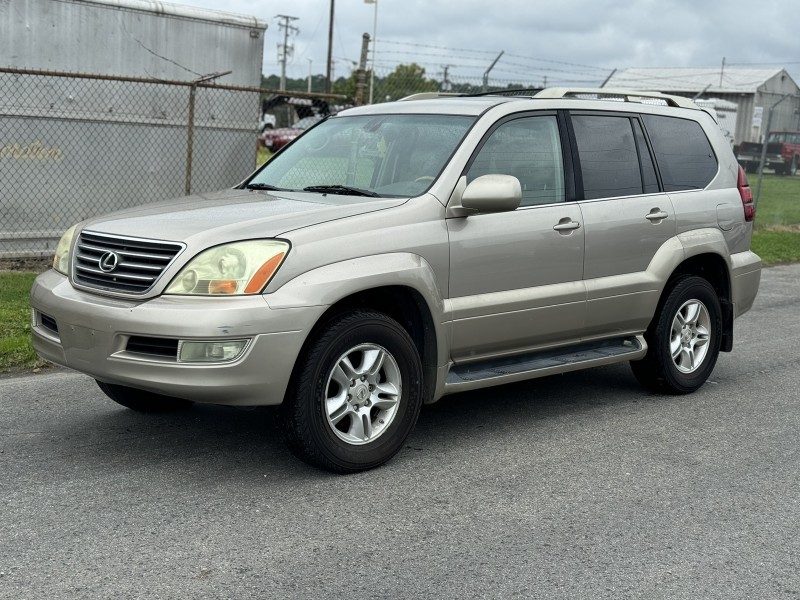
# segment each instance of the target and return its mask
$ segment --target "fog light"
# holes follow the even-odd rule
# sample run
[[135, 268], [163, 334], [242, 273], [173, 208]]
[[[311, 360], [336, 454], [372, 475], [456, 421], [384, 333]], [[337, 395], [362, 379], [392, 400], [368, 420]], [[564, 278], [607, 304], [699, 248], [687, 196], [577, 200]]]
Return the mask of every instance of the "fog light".
[[242, 354], [250, 340], [244, 339], [239, 340], [220, 340], [198, 341], [190, 341], [180, 340], [178, 348], [178, 362], [227, 362], [235, 360]]

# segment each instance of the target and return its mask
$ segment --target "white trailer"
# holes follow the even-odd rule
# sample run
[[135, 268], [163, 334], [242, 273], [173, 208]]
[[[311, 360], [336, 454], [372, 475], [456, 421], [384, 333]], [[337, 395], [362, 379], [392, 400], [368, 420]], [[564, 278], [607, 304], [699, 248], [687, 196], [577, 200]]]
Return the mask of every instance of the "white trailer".
[[740, 140], [735, 140], [735, 135], [737, 123], [737, 116], [738, 106], [736, 103], [721, 99], [712, 98], [708, 99], [699, 99], [694, 101], [699, 107], [712, 110], [716, 113], [721, 130], [730, 143], [733, 148]]

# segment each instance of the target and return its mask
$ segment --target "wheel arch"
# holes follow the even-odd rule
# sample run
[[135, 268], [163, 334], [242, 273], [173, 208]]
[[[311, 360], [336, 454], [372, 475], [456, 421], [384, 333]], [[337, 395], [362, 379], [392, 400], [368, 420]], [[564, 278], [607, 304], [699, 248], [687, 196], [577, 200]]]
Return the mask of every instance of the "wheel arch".
[[674, 269], [667, 282], [659, 306], [659, 311], [674, 281], [683, 276], [690, 275], [700, 277], [709, 282], [714, 289], [719, 300], [722, 313], [722, 328], [721, 351], [728, 352], [732, 351], [733, 337], [733, 325], [734, 315], [729, 264], [720, 254], [713, 252], [703, 252], [687, 258]]
[[313, 340], [319, 330], [332, 321], [344, 314], [361, 309], [371, 309], [385, 314], [399, 323], [409, 334], [419, 354], [423, 370], [423, 395], [425, 402], [430, 402], [436, 388], [438, 344], [435, 322], [427, 303], [420, 292], [408, 286], [396, 285], [386, 285], [356, 292], [342, 298], [327, 309], [321, 316], [307, 337], [305, 346]]
[[300, 351], [301, 356], [320, 330], [340, 315], [360, 309], [369, 309], [381, 312], [398, 322], [409, 334], [419, 353], [423, 369], [425, 402], [431, 402], [436, 388], [438, 365], [443, 361], [439, 355], [446, 346], [447, 327], [442, 323], [443, 303], [433, 268], [420, 256], [408, 253], [393, 253], [358, 258], [317, 268], [287, 283], [267, 299], [270, 307], [275, 309], [314, 304], [327, 306], [312, 326]]

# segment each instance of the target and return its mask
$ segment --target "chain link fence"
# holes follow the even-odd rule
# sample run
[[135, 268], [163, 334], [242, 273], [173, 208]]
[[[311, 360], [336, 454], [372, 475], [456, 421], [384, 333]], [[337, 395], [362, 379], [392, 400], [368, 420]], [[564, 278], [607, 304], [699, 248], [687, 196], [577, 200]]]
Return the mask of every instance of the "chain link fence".
[[[356, 95], [357, 74], [351, 77], [352, 85], [337, 86], [338, 96], [216, 85], [206, 81], [189, 82], [0, 68], [0, 258], [38, 257], [51, 255], [62, 232], [73, 224], [98, 215], [143, 204], [231, 187], [246, 178], [257, 164], [257, 137], [264, 122], [265, 99], [288, 98], [281, 106], [270, 107], [274, 128], [293, 124], [303, 107], [325, 99], [334, 111], [349, 106]], [[419, 92], [447, 91], [461, 93], [479, 93], [484, 89], [484, 81], [462, 78], [436, 79], [427, 75], [424, 68], [411, 64], [376, 74], [373, 103], [394, 100]], [[492, 80], [488, 90], [525, 86], [518, 83]]]
[[262, 99], [269, 90], [215, 85], [201, 82], [180, 82], [0, 68], [0, 258], [45, 256], [51, 254], [62, 232], [74, 223], [103, 213], [185, 195], [228, 188], [243, 180], [255, 167]]

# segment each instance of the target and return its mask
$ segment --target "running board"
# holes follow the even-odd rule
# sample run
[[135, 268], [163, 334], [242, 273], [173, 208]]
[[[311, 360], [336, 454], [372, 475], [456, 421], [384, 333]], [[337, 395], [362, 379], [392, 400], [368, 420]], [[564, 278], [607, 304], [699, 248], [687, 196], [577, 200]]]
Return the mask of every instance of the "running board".
[[446, 378], [444, 393], [446, 394], [540, 377], [603, 365], [643, 358], [647, 351], [647, 345], [642, 335], [627, 337], [582, 344], [546, 351], [452, 366]]

